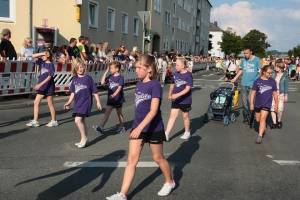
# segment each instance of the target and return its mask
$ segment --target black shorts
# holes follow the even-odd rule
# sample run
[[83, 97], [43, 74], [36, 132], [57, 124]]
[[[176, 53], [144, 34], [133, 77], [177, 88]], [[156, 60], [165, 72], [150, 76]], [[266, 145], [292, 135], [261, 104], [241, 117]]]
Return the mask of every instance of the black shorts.
[[269, 113], [270, 109], [271, 108], [263, 107], [258, 107], [260, 108], [255, 107], [254, 110], [256, 112], [261, 112], [261, 110], [268, 111]]
[[[146, 142], [145, 143], [156, 144], [163, 144], [163, 141], [166, 141], [165, 132], [163, 129], [162, 131], [154, 132], [141, 132], [141, 133], [138, 138], [135, 139], [142, 139]], [[131, 138], [130, 138], [130, 140], [136, 140]]]
[[50, 93], [52, 92], [50, 92], [39, 90], [38, 89], [37, 94], [43, 95], [47, 97], [50, 96], [54, 96], [55, 94], [55, 92]]
[[107, 102], [107, 105], [110, 106], [114, 107], [115, 108], [121, 108], [123, 104], [121, 103], [117, 103]]
[[84, 118], [89, 116], [84, 114], [78, 113], [74, 113], [73, 112], [72, 117], [76, 118], [74, 117], [81, 117]]
[[189, 112], [192, 108], [191, 109], [191, 104], [180, 104], [173, 102], [172, 101], [171, 109], [179, 109], [183, 112]]

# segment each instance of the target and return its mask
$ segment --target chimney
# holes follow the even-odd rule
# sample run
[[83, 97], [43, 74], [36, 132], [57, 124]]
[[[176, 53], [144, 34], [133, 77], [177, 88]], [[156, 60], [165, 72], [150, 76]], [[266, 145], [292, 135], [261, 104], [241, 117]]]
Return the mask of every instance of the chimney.
[[215, 26], [219, 26], [217, 24], [217, 21], [215, 21], [214, 24]]

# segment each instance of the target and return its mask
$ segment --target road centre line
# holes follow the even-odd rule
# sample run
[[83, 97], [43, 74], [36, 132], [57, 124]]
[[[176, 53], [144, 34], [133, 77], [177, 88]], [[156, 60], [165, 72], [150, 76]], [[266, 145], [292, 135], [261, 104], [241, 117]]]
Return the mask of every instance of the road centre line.
[[[127, 163], [128, 162], [114, 161], [98, 161], [92, 162], [86, 161], [84, 162], [65, 162], [63, 165], [63, 167], [71, 168], [75, 167], [80, 168], [98, 167], [115, 168], [126, 167]], [[148, 168], [159, 167], [157, 163], [155, 162], [138, 162], [138, 163], [136, 167], [141, 167]], [[170, 163], [171, 166], [176, 166], [172, 163]]]

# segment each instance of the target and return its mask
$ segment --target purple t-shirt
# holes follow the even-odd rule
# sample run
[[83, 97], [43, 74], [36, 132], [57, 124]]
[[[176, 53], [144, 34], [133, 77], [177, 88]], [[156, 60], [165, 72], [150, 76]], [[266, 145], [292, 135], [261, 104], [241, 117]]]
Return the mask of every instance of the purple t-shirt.
[[38, 84], [45, 80], [48, 76], [49, 76], [53, 77], [48, 82], [41, 86], [39, 90], [46, 92], [51, 93], [55, 92], [55, 84], [53, 76], [54, 76], [55, 71], [54, 64], [52, 63], [47, 63], [40, 58], [37, 59], [36, 64], [40, 66], [41, 68], [39, 76]]
[[[124, 83], [124, 79], [122, 75], [114, 76], [112, 74], [107, 77], [106, 76], [105, 82], [108, 86], [109, 87], [108, 92], [108, 100], [106, 101], [113, 103], [121, 104], [125, 101], [123, 89]], [[120, 92], [112, 99], [109, 98], [110, 94], [111, 95], [117, 90], [119, 86], [122, 86], [122, 88]]]
[[77, 113], [87, 115], [89, 115], [92, 107], [93, 102], [93, 98], [91, 94], [98, 93], [98, 91], [93, 80], [89, 75], [86, 75], [83, 77], [74, 76], [70, 87], [70, 92], [74, 93], [74, 102], [73, 113]]
[[256, 90], [256, 95], [254, 107], [259, 108], [263, 107], [270, 108], [271, 108], [273, 96], [273, 91], [277, 91], [276, 81], [275, 80], [271, 78], [267, 80], [264, 80], [260, 78], [259, 78], [255, 80], [252, 87], [252, 90]]
[[163, 131], [164, 129], [164, 125], [162, 119], [160, 107], [162, 98], [162, 89], [160, 83], [155, 79], [148, 82], [142, 83], [144, 82], [140, 81], [136, 84], [135, 97], [135, 116], [132, 128], [136, 128], [144, 119], [146, 116], [150, 111], [152, 98], [159, 98], [160, 100], [159, 107], [156, 115], [152, 120], [142, 131], [143, 132], [154, 132]]
[[[192, 73], [187, 72], [182, 74], [178, 72], [177, 72], [173, 74], [172, 82], [170, 83], [174, 84], [173, 94], [176, 94], [182, 91], [187, 87], [185, 86], [189, 86], [193, 87], [193, 78], [191, 74]], [[171, 101], [175, 102], [173, 103], [184, 104], [192, 104], [192, 95], [191, 90], [184, 95], [183, 95]]]

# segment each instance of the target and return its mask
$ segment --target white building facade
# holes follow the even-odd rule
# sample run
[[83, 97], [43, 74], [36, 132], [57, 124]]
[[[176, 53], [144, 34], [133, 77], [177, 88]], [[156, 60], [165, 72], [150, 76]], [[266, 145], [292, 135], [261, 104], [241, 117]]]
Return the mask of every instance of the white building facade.
[[222, 50], [218, 42], [222, 42], [222, 37], [223, 33], [221, 28], [218, 27], [217, 22], [213, 22], [215, 23], [210, 23], [210, 30], [209, 34], [213, 35], [212, 36], [212, 38], [210, 39], [212, 43], [212, 48], [210, 52], [211, 56], [222, 57], [223, 54], [222, 53], [221, 54]]

